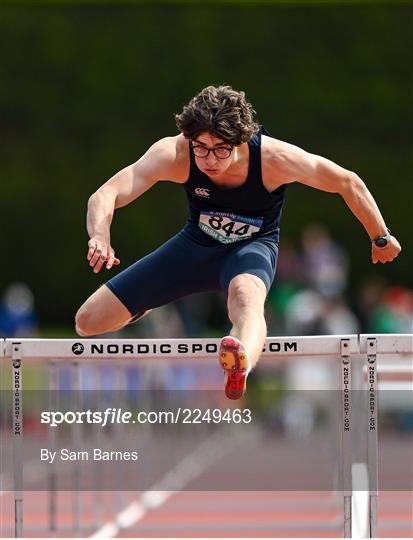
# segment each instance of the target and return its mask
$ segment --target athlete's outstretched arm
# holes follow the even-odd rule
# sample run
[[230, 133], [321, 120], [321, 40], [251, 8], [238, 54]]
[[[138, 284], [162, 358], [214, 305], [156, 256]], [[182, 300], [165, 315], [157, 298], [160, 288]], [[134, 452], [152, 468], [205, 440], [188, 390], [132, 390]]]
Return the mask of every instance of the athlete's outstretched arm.
[[[386, 224], [374, 199], [364, 183], [358, 175], [344, 168], [325, 158], [312, 154], [292, 145], [287, 145], [284, 153], [277, 155], [278, 175], [282, 170], [287, 182], [296, 181], [321, 190], [333, 193], [339, 193], [343, 198], [349, 208], [362, 224], [372, 241], [379, 236], [387, 236]], [[396, 258], [401, 250], [400, 244], [394, 236], [390, 236], [390, 240], [386, 246], [381, 248], [372, 243], [372, 250], [371, 255], [373, 264], [379, 262], [384, 263], [389, 262]]]
[[157, 142], [135, 163], [126, 167], [117, 173], [104, 184], [89, 198], [87, 216], [87, 229], [89, 236], [87, 259], [94, 272], [98, 273], [105, 264], [107, 269], [120, 263], [111, 245], [110, 229], [115, 209], [125, 206], [140, 196], [160, 180], [169, 178], [173, 179], [174, 173], [174, 165], [176, 157], [175, 146], [170, 137]]

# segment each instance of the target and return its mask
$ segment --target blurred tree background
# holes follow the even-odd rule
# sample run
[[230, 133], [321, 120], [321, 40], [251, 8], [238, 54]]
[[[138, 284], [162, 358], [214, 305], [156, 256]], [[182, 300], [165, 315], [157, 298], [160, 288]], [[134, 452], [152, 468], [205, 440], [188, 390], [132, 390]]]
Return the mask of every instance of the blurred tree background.
[[[405, 249], [395, 264], [378, 267], [371, 266], [369, 238], [339, 196], [319, 192], [298, 184], [291, 186], [283, 217], [282, 238], [297, 242], [306, 223], [321, 221], [351, 254], [350, 295], [356, 295], [360, 280], [380, 273], [389, 283], [411, 286], [412, 180], [411, 128], [412, 124], [412, 6], [407, 4], [345, 4], [293, 5], [249, 3], [153, 3], [130, 4], [0, 5], [1, 62], [0, 66], [1, 194], [0, 222], [2, 258], [0, 293], [11, 281], [23, 281], [32, 288], [42, 324], [70, 324], [78, 306], [109, 274], [94, 276], [86, 263], [87, 236], [85, 225], [87, 197], [119, 169], [137, 159], [157, 138], [177, 134], [173, 116], [195, 93], [208, 84], [227, 83], [244, 90], [258, 112], [258, 118], [274, 136], [331, 159], [361, 175], [372, 192], [388, 224]], [[111, 238], [123, 268], [177, 232], [185, 222], [186, 206], [182, 187], [164, 182], [115, 215]]]

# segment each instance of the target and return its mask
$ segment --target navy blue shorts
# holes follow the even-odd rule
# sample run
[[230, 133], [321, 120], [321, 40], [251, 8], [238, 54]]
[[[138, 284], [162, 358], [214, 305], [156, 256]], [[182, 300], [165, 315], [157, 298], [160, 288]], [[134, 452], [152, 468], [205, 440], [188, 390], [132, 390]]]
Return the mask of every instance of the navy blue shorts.
[[179, 233], [157, 249], [121, 272], [106, 283], [109, 288], [133, 315], [145, 310], [159, 307], [184, 296], [207, 291], [222, 291], [227, 294], [230, 281], [238, 274], [248, 273], [257, 276], [264, 282], [268, 293], [274, 278], [278, 252], [278, 243], [273, 238], [261, 237], [229, 244], [221, 244], [201, 231], [194, 225], [188, 224]]

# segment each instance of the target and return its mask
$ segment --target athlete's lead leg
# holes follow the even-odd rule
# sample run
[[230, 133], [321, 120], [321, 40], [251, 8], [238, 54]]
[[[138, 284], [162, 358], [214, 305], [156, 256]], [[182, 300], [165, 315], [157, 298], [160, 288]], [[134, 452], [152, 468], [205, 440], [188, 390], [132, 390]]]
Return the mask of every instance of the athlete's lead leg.
[[251, 274], [239, 274], [231, 280], [228, 291], [228, 316], [233, 325], [230, 335], [233, 339], [227, 336], [221, 341], [220, 352], [220, 361], [225, 371], [226, 376], [225, 389], [226, 395], [231, 399], [239, 399], [245, 391], [246, 383], [246, 378], [249, 372], [256, 364], [261, 354], [265, 340], [267, 331], [264, 315], [264, 304], [267, 292], [265, 285], [261, 279]]

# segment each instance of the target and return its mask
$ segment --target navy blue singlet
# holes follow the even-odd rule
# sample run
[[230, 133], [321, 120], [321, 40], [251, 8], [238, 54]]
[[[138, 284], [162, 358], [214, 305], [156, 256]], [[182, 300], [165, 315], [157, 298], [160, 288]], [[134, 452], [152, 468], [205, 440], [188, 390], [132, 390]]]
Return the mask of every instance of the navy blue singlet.
[[282, 186], [270, 194], [263, 185], [261, 170], [261, 131], [249, 140], [249, 165], [247, 178], [243, 184], [235, 188], [225, 188], [216, 184], [196, 166], [193, 152], [190, 147], [190, 172], [187, 182], [183, 184], [189, 203], [189, 218], [184, 228], [176, 235], [153, 252], [139, 260], [107, 282], [107, 286], [133, 315], [145, 310], [155, 308], [187, 295], [207, 291], [223, 291], [227, 294], [230, 282], [237, 275], [246, 273], [260, 278], [264, 283], [268, 292], [274, 278], [278, 252], [279, 224], [287, 186]]
[[[253, 238], [259, 236], [268, 236], [278, 242], [279, 238], [279, 223], [287, 189], [287, 185], [283, 185], [271, 193], [263, 185], [261, 169], [261, 133], [268, 134], [262, 127], [260, 132], [254, 135], [249, 142], [249, 164], [247, 178], [239, 187], [229, 188], [217, 185], [204, 173], [199, 170], [195, 162], [195, 157], [191, 147], [190, 152], [191, 161], [189, 178], [184, 185], [189, 204], [189, 223], [198, 227], [201, 214], [214, 215], [218, 213], [223, 215], [230, 214], [235, 216], [239, 215], [246, 218], [245, 223], [252, 221], [251, 227], [260, 228], [256, 232], [247, 231]], [[231, 224], [223, 232], [221, 227], [217, 235], [220, 241], [231, 241], [231, 235], [234, 241], [242, 240], [242, 226], [237, 227], [241, 230], [240, 234], [230, 234]], [[214, 231], [213, 227], [206, 226], [201, 229], [210, 233]], [[219, 224], [217, 220], [214, 224], [216, 231]], [[207, 220], [205, 216], [204, 222], [207, 226]], [[233, 227], [233, 232], [237, 228]]]

